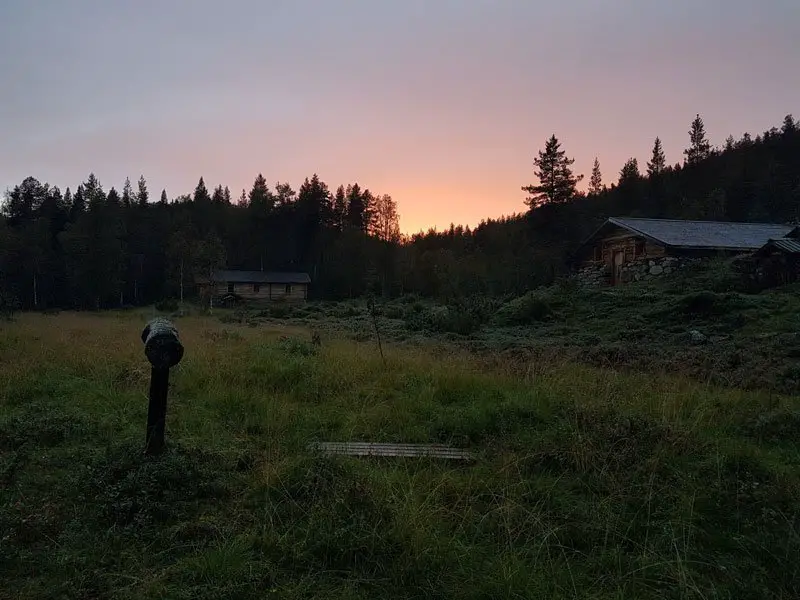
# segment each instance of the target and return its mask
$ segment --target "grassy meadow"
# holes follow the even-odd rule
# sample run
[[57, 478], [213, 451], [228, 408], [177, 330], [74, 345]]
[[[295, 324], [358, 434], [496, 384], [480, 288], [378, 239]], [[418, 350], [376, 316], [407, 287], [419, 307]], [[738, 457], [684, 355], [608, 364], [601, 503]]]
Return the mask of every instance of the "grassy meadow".
[[[310, 343], [313, 307], [295, 321], [239, 318], [228, 312], [174, 318], [187, 352], [172, 373], [167, 419], [168, 450], [159, 457], [143, 457], [149, 370], [139, 335], [151, 312], [24, 314], [0, 325], [0, 598], [186, 598], [470, 598], [797, 598], [800, 594], [800, 413], [797, 397], [766, 390], [726, 387], [672, 373], [638, 373], [574, 362], [553, 351], [505, 359], [495, 352], [473, 352], [445, 334], [430, 342], [424, 326], [392, 336], [390, 317], [383, 315], [385, 363], [378, 354], [369, 319], [341, 305], [342, 318], [355, 326], [325, 329], [320, 347]], [[471, 450], [477, 458], [472, 464], [418, 459], [376, 459], [317, 456], [307, 448], [312, 441], [442, 442]], [[532, 328], [570, 326], [542, 319]]]

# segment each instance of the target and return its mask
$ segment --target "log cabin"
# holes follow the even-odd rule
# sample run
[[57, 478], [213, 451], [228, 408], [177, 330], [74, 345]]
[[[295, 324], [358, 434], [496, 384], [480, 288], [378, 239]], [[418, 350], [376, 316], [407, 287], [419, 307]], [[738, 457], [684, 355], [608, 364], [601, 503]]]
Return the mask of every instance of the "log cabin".
[[247, 271], [233, 270], [218, 270], [213, 272], [210, 278], [198, 281], [201, 291], [206, 294], [212, 294], [217, 298], [233, 298], [250, 301], [288, 301], [301, 302], [308, 299], [308, 290], [311, 279], [307, 273], [292, 272]]
[[579, 246], [574, 255], [574, 265], [585, 270], [600, 269], [606, 282], [614, 285], [625, 282], [631, 265], [635, 263], [648, 265], [653, 274], [661, 274], [667, 266], [683, 259], [696, 259], [718, 255], [751, 253], [762, 247], [771, 239], [784, 237], [794, 230], [794, 226], [783, 224], [726, 222], [611, 217]]
[[789, 234], [782, 238], [768, 240], [766, 244], [753, 254], [753, 259], [756, 269], [756, 280], [764, 287], [772, 287], [794, 283], [800, 280], [800, 228], [796, 228]]

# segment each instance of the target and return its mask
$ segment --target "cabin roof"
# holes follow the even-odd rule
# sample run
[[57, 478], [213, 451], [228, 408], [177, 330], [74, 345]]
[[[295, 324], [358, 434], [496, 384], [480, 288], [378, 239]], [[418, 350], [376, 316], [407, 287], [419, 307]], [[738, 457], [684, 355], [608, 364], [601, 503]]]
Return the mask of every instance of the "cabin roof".
[[615, 226], [620, 227], [664, 246], [683, 249], [712, 250], [754, 250], [763, 246], [768, 240], [784, 237], [796, 228], [792, 225], [764, 223], [724, 222], [637, 218], [611, 217], [582, 244], [581, 248]]
[[213, 272], [213, 280], [217, 282], [232, 283], [261, 283], [292, 284], [307, 284], [311, 282], [308, 273], [298, 272], [251, 271], [233, 270], [218, 270]]
[[779, 239], [771, 239], [763, 246], [759, 250], [757, 254], [760, 254], [768, 250], [775, 249], [779, 250], [788, 254], [800, 254], [800, 241], [790, 238], [781, 238]]

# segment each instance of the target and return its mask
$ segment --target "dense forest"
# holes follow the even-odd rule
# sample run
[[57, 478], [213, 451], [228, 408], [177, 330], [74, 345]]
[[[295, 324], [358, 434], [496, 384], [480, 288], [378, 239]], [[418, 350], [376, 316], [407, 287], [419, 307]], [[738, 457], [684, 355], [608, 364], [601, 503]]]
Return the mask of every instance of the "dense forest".
[[570, 251], [607, 217], [613, 215], [746, 221], [794, 222], [800, 215], [800, 125], [788, 114], [781, 125], [756, 136], [729, 137], [722, 148], [711, 147], [699, 114], [690, 125], [688, 145], [681, 160], [670, 165], [658, 138], [654, 142], [652, 156], [643, 170], [632, 157], [606, 186], [599, 161], [595, 159], [586, 193], [576, 189], [583, 176], [572, 172], [572, 161], [553, 134], [532, 162], [538, 183], [525, 186], [527, 211], [499, 219], [489, 219], [472, 229], [460, 226], [404, 237], [399, 234], [397, 205], [389, 194], [376, 194], [356, 183], [332, 189], [314, 174], [295, 190], [286, 182], [271, 187], [260, 173], [249, 190], [234, 198], [222, 184], [210, 191], [201, 176], [193, 194], [169, 199], [165, 191], [153, 199], [145, 178], [106, 190], [93, 173], [73, 191], [29, 177], [4, 194], [0, 219], [0, 303], [27, 309], [56, 307], [89, 309], [147, 304], [164, 298], [195, 295], [194, 280], [216, 267], [305, 271], [312, 276], [312, 297], [336, 299], [372, 294], [391, 296], [410, 292], [447, 300], [477, 294], [511, 294], [551, 282], [569, 267]]

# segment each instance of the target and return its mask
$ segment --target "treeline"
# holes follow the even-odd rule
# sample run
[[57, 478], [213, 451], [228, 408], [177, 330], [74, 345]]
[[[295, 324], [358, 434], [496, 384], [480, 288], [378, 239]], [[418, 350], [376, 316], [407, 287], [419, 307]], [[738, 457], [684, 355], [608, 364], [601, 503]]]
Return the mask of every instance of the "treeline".
[[139, 179], [136, 190], [127, 179], [120, 193], [113, 187], [107, 191], [93, 173], [72, 192], [29, 177], [6, 193], [0, 227], [0, 302], [26, 308], [64, 307], [90, 309], [147, 304], [168, 297], [193, 296], [196, 292], [195, 280], [216, 268], [307, 271], [314, 278], [313, 294], [317, 297], [354, 297], [368, 292], [391, 294], [393, 266], [400, 238], [396, 203], [388, 194], [375, 194], [357, 184], [338, 187], [333, 193], [316, 175], [306, 179], [296, 192], [288, 183], [277, 183], [272, 189], [259, 173], [249, 193], [244, 189], [236, 202], [227, 187], [217, 186], [211, 193], [201, 177], [193, 193], [169, 201], [165, 190], [153, 203], [144, 176]]
[[97, 308], [147, 304], [167, 297], [194, 296], [194, 281], [216, 267], [255, 270], [300, 270], [312, 275], [312, 297], [334, 299], [362, 296], [367, 293], [389, 296], [410, 292], [451, 300], [478, 294], [512, 294], [551, 282], [568, 267], [571, 250], [609, 215], [788, 222], [800, 218], [800, 126], [788, 115], [781, 126], [754, 137], [728, 138], [722, 148], [711, 147], [699, 114], [690, 125], [689, 142], [681, 160], [670, 164], [657, 137], [654, 142], [651, 159], [642, 168], [632, 157], [608, 185], [596, 158], [586, 193], [576, 190], [582, 175], [572, 173], [572, 162], [554, 134], [533, 160], [537, 184], [525, 185], [527, 212], [483, 222], [475, 228], [457, 226], [403, 238], [398, 231], [398, 208], [390, 195], [373, 193], [355, 183], [332, 190], [315, 175], [305, 180], [296, 192], [287, 182], [269, 186], [261, 174], [235, 201], [224, 185], [209, 191], [202, 177], [193, 193], [169, 200], [165, 191], [153, 202], [143, 176], [135, 189], [127, 180], [119, 193], [113, 186], [107, 192], [93, 173], [73, 193], [29, 177], [5, 194], [0, 221], [0, 303], [14, 303], [23, 308], [69, 307]]
[[576, 189], [582, 175], [572, 173], [573, 159], [568, 157], [554, 134], [533, 161], [538, 183], [525, 186], [527, 212], [499, 220], [487, 220], [474, 229], [455, 227], [443, 232], [432, 231], [412, 238], [409, 244], [409, 257], [416, 270], [412, 286], [421, 293], [442, 296], [476, 293], [498, 294], [513, 293], [550, 283], [570, 266], [573, 250], [609, 216], [800, 223], [800, 124], [787, 114], [780, 128], [774, 127], [754, 137], [747, 133], [737, 140], [729, 136], [722, 147], [713, 147], [708, 140], [702, 118], [698, 114], [689, 127], [687, 147], [678, 161], [670, 163], [659, 138], [655, 138], [650, 161], [640, 167], [635, 157], [628, 160], [606, 185], [599, 160], [595, 159], [586, 193]]

